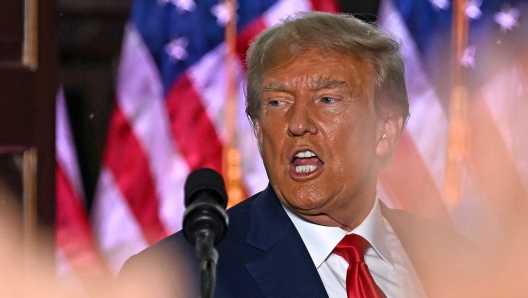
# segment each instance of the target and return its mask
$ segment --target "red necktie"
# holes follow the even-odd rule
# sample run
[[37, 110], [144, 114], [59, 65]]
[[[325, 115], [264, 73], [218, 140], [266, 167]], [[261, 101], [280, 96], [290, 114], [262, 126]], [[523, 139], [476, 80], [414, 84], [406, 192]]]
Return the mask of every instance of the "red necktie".
[[372, 277], [364, 260], [364, 254], [369, 245], [368, 241], [356, 234], [351, 234], [344, 237], [334, 249], [332, 252], [344, 258], [349, 264], [347, 271], [346, 282], [347, 298], [377, 298], [386, 297], [376, 284]]

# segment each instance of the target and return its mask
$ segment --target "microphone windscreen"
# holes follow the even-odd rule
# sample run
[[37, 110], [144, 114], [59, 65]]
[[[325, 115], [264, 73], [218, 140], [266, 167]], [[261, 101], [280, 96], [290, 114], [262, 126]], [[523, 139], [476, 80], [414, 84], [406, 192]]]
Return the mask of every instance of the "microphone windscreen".
[[225, 209], [227, 205], [227, 196], [224, 181], [221, 175], [215, 170], [208, 168], [202, 168], [194, 171], [187, 177], [184, 188], [185, 196], [185, 206], [188, 207], [196, 198], [201, 192], [206, 192], [217, 201], [217, 203]]

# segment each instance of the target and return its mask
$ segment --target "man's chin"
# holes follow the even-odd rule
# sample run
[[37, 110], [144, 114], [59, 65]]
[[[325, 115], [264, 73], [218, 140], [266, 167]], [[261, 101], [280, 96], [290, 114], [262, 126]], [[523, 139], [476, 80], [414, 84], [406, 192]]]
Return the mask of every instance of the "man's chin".
[[327, 214], [323, 213], [310, 213], [312, 212], [304, 213], [300, 213], [296, 212], [298, 215], [300, 217], [307, 221], [311, 222], [318, 225], [334, 227], [343, 227], [343, 225], [337, 221]]
[[323, 210], [325, 205], [323, 202], [315, 201], [305, 202], [307, 201], [299, 201], [287, 200], [285, 204], [287, 206], [293, 211], [298, 214], [304, 216], [314, 216], [321, 215], [325, 214], [321, 211]]

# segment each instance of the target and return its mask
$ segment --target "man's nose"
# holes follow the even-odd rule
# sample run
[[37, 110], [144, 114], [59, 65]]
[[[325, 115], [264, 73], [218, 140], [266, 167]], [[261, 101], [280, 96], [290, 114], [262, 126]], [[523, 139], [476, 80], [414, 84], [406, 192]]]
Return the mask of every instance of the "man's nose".
[[306, 133], [315, 134], [317, 133], [317, 127], [313, 120], [312, 110], [311, 112], [310, 102], [305, 102], [296, 100], [293, 104], [290, 110], [289, 116], [288, 133], [293, 136], [300, 136], [306, 134]]

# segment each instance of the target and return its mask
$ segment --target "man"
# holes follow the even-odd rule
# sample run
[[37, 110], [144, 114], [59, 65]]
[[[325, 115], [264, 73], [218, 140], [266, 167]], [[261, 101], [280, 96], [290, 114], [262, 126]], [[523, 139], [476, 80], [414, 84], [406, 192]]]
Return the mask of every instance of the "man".
[[[357, 234], [366, 251], [360, 253], [366, 264], [366, 279], [374, 292], [367, 291], [362, 294], [392, 297], [464, 296], [467, 263], [472, 261], [471, 246], [441, 227], [389, 209], [378, 200], [376, 192], [377, 174], [388, 162], [403, 129], [409, 110], [404, 80], [404, 71], [398, 43], [380, 29], [350, 16], [321, 13], [301, 13], [264, 32], [252, 43], [247, 56], [247, 114], [254, 128], [262, 158], [270, 181], [268, 188], [229, 210], [230, 225], [226, 237], [217, 247], [220, 256], [217, 271], [216, 297], [347, 297], [352, 291], [360, 292], [351, 280], [358, 277], [348, 276], [349, 261], [335, 249], [346, 234]], [[194, 251], [181, 234], [177, 233], [132, 258], [125, 265], [120, 275], [126, 280], [140, 270], [144, 273], [138, 282], [151, 297], [160, 294], [197, 296], [198, 291]], [[456, 244], [456, 250], [445, 249]]]

